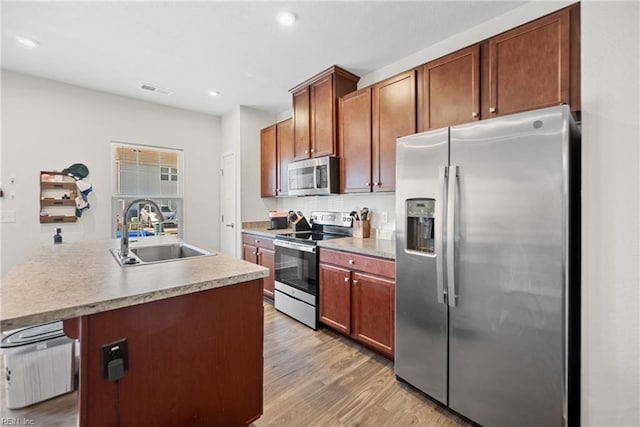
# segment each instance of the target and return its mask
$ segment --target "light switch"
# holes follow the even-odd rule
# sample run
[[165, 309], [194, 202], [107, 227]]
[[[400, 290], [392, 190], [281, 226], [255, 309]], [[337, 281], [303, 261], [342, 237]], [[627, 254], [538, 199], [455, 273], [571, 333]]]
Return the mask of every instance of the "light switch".
[[14, 223], [15, 221], [15, 211], [13, 210], [2, 210], [4, 211], [0, 211], [0, 222], [3, 223]]

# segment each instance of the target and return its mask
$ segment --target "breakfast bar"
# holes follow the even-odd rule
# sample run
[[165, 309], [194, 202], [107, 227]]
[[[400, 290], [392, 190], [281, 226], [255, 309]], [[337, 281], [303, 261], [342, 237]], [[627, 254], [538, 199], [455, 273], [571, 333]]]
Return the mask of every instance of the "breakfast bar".
[[[43, 246], [35, 250], [3, 278], [0, 290], [2, 294], [0, 327], [3, 331], [36, 324], [63, 320], [65, 335], [80, 341], [79, 391], [78, 396], [79, 426], [122, 425], [247, 425], [262, 415], [263, 324], [262, 281], [268, 274], [268, 269], [221, 254], [217, 254], [121, 267], [109, 251], [120, 243], [114, 240]], [[102, 352], [126, 340], [124, 371], [117, 379], [106, 374], [107, 364]], [[179, 241], [173, 237], [155, 237], [141, 240], [131, 246], [167, 244]]]

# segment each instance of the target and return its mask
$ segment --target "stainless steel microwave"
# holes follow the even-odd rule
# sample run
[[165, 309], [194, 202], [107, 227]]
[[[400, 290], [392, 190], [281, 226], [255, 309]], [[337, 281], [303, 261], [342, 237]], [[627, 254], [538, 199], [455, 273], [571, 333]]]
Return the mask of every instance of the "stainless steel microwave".
[[288, 164], [289, 194], [298, 196], [313, 195], [326, 195], [339, 192], [339, 161], [337, 157], [327, 156], [292, 162]]

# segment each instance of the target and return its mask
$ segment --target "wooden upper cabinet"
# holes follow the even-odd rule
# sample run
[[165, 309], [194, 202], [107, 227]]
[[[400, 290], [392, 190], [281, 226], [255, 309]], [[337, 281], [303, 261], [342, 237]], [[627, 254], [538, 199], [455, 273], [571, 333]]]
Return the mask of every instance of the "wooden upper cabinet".
[[294, 148], [293, 119], [288, 119], [276, 124], [277, 132], [276, 131], [277, 141], [277, 161], [276, 170], [277, 195], [279, 196], [288, 194], [288, 163], [294, 160]]
[[276, 186], [276, 180], [277, 176], [276, 167], [276, 154], [277, 150], [276, 125], [273, 125], [261, 130], [261, 197], [272, 197], [277, 195]]
[[292, 89], [293, 99], [294, 134], [295, 147], [294, 152], [294, 160], [337, 154], [337, 116], [338, 112], [337, 103], [339, 97], [356, 90], [359, 77], [337, 66], [333, 66]]
[[416, 70], [411, 70], [375, 84], [372, 89], [372, 167], [373, 191], [379, 192], [388, 191], [395, 191], [395, 160], [396, 138], [416, 133]]
[[[571, 50], [570, 36], [571, 10], [568, 8], [501, 34], [489, 40], [488, 52], [489, 110], [482, 116], [488, 118], [570, 102], [570, 82]], [[573, 66], [579, 68], [579, 63]]]
[[314, 157], [335, 154], [336, 152], [335, 148], [336, 144], [335, 131], [336, 112], [335, 102], [333, 94], [333, 75], [329, 75], [310, 85], [312, 110], [311, 123], [311, 142], [310, 155]]
[[372, 154], [371, 125], [371, 88], [367, 87], [339, 98], [339, 122], [340, 189], [341, 193], [371, 192], [371, 158]]
[[480, 116], [480, 45], [474, 45], [425, 64], [419, 71], [419, 78], [418, 87], [419, 91], [418, 126], [419, 131], [424, 131], [479, 120]]
[[309, 158], [310, 138], [310, 103], [309, 88], [307, 87], [302, 88], [297, 92], [293, 94], [293, 111], [294, 133], [294, 160]]

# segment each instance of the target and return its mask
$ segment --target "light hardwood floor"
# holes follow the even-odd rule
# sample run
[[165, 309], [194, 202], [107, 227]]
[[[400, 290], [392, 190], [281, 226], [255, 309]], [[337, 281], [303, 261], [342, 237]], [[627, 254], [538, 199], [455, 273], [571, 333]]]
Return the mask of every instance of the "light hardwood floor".
[[[314, 331], [276, 311], [270, 303], [264, 303], [265, 311], [264, 350], [264, 415], [251, 426], [256, 427], [279, 426], [470, 426], [468, 422], [443, 408], [409, 386], [395, 379], [392, 362], [325, 328]], [[75, 426], [77, 422], [76, 393], [72, 393], [24, 409], [11, 411], [6, 409], [3, 394], [1, 417], [33, 420], [34, 426], [60, 427]], [[4, 395], [4, 381], [1, 389]]]

